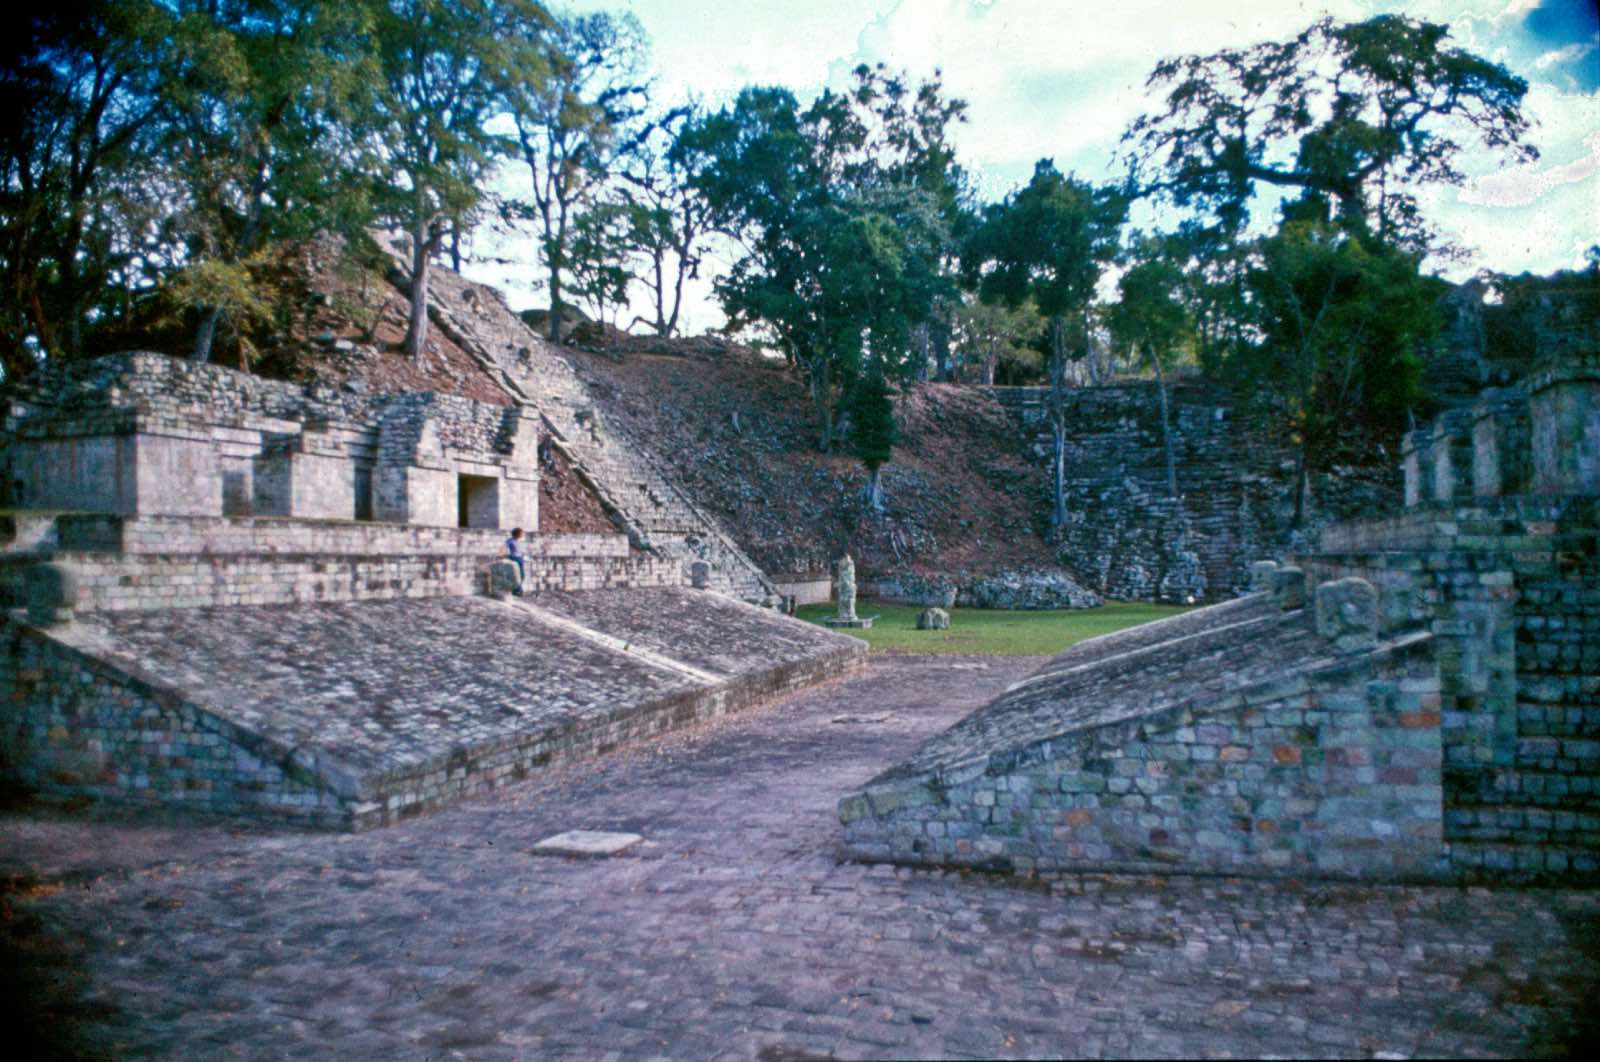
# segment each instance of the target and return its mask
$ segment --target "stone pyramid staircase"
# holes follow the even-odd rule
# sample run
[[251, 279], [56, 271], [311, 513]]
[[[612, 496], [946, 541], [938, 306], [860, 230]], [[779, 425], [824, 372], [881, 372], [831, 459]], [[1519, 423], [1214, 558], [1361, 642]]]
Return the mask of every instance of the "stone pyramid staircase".
[[[565, 358], [525, 325], [496, 290], [467, 280], [446, 269], [436, 268], [430, 275], [430, 317], [434, 325], [471, 356], [517, 401], [539, 411], [548, 435], [613, 514], [636, 547], [682, 563], [686, 573], [694, 561], [706, 561], [710, 569], [709, 588], [753, 604], [772, 605], [778, 601], [778, 589], [708, 512], [703, 511], [620, 429], [603, 421], [596, 401]], [[391, 278], [404, 287], [409, 285], [404, 256], [397, 253]]]

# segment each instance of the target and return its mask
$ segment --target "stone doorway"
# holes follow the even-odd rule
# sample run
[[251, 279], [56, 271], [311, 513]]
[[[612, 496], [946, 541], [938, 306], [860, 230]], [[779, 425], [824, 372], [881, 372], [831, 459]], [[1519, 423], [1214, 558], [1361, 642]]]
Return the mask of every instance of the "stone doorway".
[[458, 526], [462, 528], [499, 528], [498, 488], [499, 479], [491, 477], [462, 474], [458, 476]]

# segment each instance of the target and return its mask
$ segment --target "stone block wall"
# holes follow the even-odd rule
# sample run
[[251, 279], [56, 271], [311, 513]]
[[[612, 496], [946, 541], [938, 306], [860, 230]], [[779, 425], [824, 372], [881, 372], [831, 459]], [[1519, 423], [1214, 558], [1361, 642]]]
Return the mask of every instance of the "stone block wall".
[[[127, 514], [264, 515], [383, 520], [457, 527], [463, 511], [472, 526], [537, 528], [537, 413], [523, 407], [488, 405], [455, 396], [407, 393], [358, 399], [282, 382], [262, 380], [219, 367], [187, 365], [155, 354], [129, 354], [45, 371], [0, 396], [5, 432], [0, 433], [0, 495], [12, 504], [34, 508], [70, 508]], [[460, 500], [466, 487], [479, 483], [470, 476], [494, 482]]]
[[[110, 611], [461, 596], [482, 592], [488, 564], [503, 550], [486, 556], [457, 554], [386, 555], [264, 554], [134, 554], [126, 556], [60, 551], [47, 558], [71, 566], [78, 574], [77, 610]], [[529, 557], [526, 588], [571, 590], [622, 587], [682, 586], [685, 581], [680, 564], [650, 555], [610, 556], [543, 556]], [[37, 555], [0, 555], [0, 606], [19, 607], [24, 603], [26, 572], [41, 560]]]
[[80, 794], [119, 804], [167, 805], [229, 815], [268, 816], [321, 827], [342, 827], [351, 824], [350, 800], [327, 785], [325, 776], [296, 761], [289, 750], [279, 749], [168, 692], [59, 643], [22, 624], [0, 617], [0, 649], [10, 666], [0, 669], [0, 703], [8, 706], [0, 721], [0, 773], [30, 788], [67, 796]]
[[1408, 434], [1405, 466], [1407, 510], [1396, 516], [1326, 529], [1318, 553], [1300, 560], [1313, 583], [1357, 574], [1377, 586], [1385, 630], [1420, 626], [1433, 632], [1441, 676], [1446, 846], [1451, 863], [1460, 873], [1551, 875], [1600, 873], [1600, 468], [1584, 455], [1600, 452], [1600, 371], [1582, 359], [1536, 373], [1521, 387], [1489, 392], [1472, 408], [1446, 414], [1434, 425]]
[[1244, 688], [1214, 708], [1180, 707], [1054, 736], [1024, 756], [928, 776], [875, 784], [841, 803], [844, 855], [943, 866], [972, 866], [1044, 875], [1078, 871], [1285, 873], [1375, 879], [1434, 878], [1446, 872], [1442, 842], [1438, 682], [1422, 636], [1347, 661], [1327, 662], [1313, 671]]
[[[500, 530], [262, 517], [197, 518], [160, 516], [121, 516], [67, 513], [49, 515], [54, 532], [48, 542], [64, 550], [144, 554], [226, 553], [362, 555], [461, 554], [484, 558], [503, 553], [506, 533]], [[622, 534], [531, 534], [524, 539], [525, 552], [537, 556], [628, 557], [629, 543]]]
[[[1168, 496], [1156, 386], [1143, 382], [1074, 389], [1066, 393], [1066, 480], [1068, 521], [1058, 557], [1089, 589], [1116, 599], [1222, 601], [1248, 587], [1248, 563], [1281, 550], [1292, 511], [1293, 451], [1260, 425], [1239, 416], [1231, 397], [1197, 381], [1178, 381], [1170, 384], [1170, 416], [1179, 498]], [[1310, 527], [1397, 506], [1400, 478], [1390, 470], [1344, 468], [1311, 477]], [[1027, 448], [1041, 469], [1041, 491], [1046, 491], [1053, 450], [1046, 388], [994, 388], [990, 391], [1015, 416]]]

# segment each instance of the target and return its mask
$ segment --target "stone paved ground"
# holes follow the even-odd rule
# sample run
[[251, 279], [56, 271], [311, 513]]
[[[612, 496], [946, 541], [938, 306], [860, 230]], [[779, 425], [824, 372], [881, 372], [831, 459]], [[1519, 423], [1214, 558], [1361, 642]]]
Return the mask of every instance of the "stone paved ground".
[[[370, 834], [320, 835], [161, 824], [25, 807], [0, 813], [0, 873], [5, 873], [0, 989], [33, 1001], [52, 1035], [115, 1054], [208, 1057], [340, 1054], [352, 1058], [644, 1057], [1354, 1056], [1562, 1054], [1593, 1037], [1600, 976], [1600, 893], [1343, 886], [1210, 879], [1083, 878], [1053, 890], [968, 876], [834, 863], [835, 801], [1039, 662], [878, 657], [864, 675], [589, 765], [562, 768], [523, 788]], [[648, 842], [615, 859], [589, 861], [529, 854], [538, 839], [569, 828], [638, 831]]]

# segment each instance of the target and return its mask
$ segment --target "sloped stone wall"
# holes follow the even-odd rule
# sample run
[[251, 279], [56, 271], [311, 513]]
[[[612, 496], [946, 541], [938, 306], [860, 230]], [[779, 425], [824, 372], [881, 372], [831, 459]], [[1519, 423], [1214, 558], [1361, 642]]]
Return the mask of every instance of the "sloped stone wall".
[[326, 828], [350, 825], [349, 803], [313, 772], [298, 769], [286, 752], [158, 687], [50, 639], [36, 631], [0, 618], [0, 649], [10, 666], [0, 669], [0, 703], [9, 706], [0, 717], [0, 773], [30, 789], [89, 796], [121, 804], [168, 805], [228, 815], [263, 815]]
[[1374, 653], [1240, 688], [1220, 705], [1186, 706], [1080, 726], [1012, 754], [930, 773], [882, 780], [840, 803], [844, 853], [850, 857], [1044, 874], [1079, 871], [1301, 873], [1370, 879], [1431, 878], [1446, 873], [1441, 831], [1438, 683], [1422, 637]]

